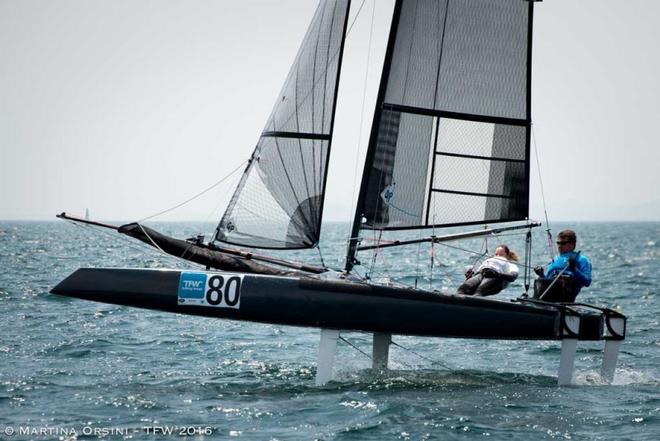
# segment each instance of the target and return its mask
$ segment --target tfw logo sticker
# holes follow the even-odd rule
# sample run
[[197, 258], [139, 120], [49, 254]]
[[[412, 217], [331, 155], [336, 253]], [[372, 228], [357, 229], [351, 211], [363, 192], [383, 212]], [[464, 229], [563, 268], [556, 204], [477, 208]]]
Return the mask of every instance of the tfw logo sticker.
[[195, 299], [204, 299], [204, 290], [207, 278], [205, 273], [201, 273], [181, 272], [178, 293], [179, 302], [180, 304], [182, 299], [190, 300]]

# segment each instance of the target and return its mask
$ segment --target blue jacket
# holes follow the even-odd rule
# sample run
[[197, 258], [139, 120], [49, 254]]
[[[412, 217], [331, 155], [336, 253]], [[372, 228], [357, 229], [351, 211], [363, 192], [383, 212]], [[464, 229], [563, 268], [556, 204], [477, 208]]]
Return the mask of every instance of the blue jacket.
[[578, 252], [566, 252], [555, 257], [546, 270], [545, 277], [548, 278], [554, 278], [567, 266], [569, 257], [576, 260], [575, 271], [567, 270], [562, 274], [567, 275], [573, 275], [575, 282], [575, 290], [577, 295], [582, 287], [586, 287], [590, 286], [592, 279], [592, 273], [591, 264], [588, 258]]

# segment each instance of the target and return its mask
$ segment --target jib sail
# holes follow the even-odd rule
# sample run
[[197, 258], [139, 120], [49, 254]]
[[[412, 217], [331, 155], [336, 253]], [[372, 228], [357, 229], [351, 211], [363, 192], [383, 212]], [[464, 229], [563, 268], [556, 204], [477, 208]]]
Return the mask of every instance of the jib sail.
[[218, 226], [215, 239], [227, 243], [251, 247], [282, 249], [307, 248], [315, 246], [319, 240], [328, 162], [332, 137], [337, 90], [350, 0], [325, 0], [320, 3], [257, 146], [225, 213]]

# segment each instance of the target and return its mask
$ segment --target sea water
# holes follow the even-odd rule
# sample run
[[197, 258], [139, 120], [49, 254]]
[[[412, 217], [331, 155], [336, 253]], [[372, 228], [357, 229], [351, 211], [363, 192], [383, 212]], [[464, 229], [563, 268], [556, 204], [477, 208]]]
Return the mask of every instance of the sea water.
[[[337, 350], [335, 380], [323, 387], [314, 386], [319, 330], [185, 316], [77, 300], [48, 294], [51, 288], [77, 268], [99, 266], [153, 268], [186, 266], [128, 238], [62, 222], [1, 222], [0, 231], [0, 439], [159, 439], [354, 440], [499, 439], [660, 440], [660, 346], [659, 311], [660, 223], [566, 223], [551, 225], [555, 233], [566, 226], [577, 230], [580, 250], [593, 261], [594, 281], [577, 299], [620, 310], [628, 316], [627, 338], [623, 343], [613, 384], [601, 384], [599, 372], [603, 342], [580, 342], [575, 362], [575, 385], [566, 388], [555, 385], [561, 345], [557, 342], [464, 340], [394, 336], [389, 371], [370, 370], [371, 335], [363, 333], [343, 333]], [[465, 267], [476, 263], [476, 254], [504, 242], [522, 255], [523, 236], [515, 235], [431, 247], [427, 244], [380, 251], [374, 260], [371, 253], [361, 253], [359, 272], [383, 283], [399, 283], [450, 291], [460, 284]], [[287, 253], [290, 257], [341, 268], [349, 226], [345, 223], [324, 225], [322, 251]], [[182, 238], [213, 230], [211, 224], [165, 223], [153, 226]], [[550, 257], [542, 230], [535, 233], [533, 264], [546, 264]], [[523, 275], [497, 298], [507, 301], [520, 295], [523, 290]]]

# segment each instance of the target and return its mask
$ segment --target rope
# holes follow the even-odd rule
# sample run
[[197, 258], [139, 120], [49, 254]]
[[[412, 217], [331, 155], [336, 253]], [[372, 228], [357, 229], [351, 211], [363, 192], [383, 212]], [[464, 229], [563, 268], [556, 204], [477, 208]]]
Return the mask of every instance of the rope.
[[317, 248], [319, 255], [321, 263], [321, 264], [324, 268], [326, 267], [322, 253], [321, 246], [319, 245], [315, 248]]
[[431, 245], [431, 259], [430, 272], [429, 289], [432, 290], [433, 288], [433, 274], [435, 259], [435, 252], [434, 243], [432, 240]]
[[547, 287], [539, 297], [539, 300], [543, 300], [543, 298], [547, 292], [551, 289], [563, 274], [569, 267], [569, 265], [566, 265], [555, 277], [548, 287]]
[[167, 254], [162, 249], [152, 238], [146, 231], [143, 227], [141, 223], [137, 223], [137, 224], [140, 228], [140, 229], [145, 235], [149, 240], [153, 246], [159, 250], [161, 252]]
[[551, 260], [554, 259], [554, 251], [552, 245], [552, 236], [548, 218], [547, 208], [546, 203], [542, 178], [537, 144], [536, 140], [534, 127], [532, 125], [531, 129], [532, 137], [533, 141], [538, 173], [543, 205], [545, 218], [547, 236], [548, 238], [548, 247]]
[[[448, 243], [439, 242], [440, 245], [450, 248], [458, 250], [463, 251], [470, 254], [482, 256], [483, 254], [484, 253], [474, 251], [464, 248], [447, 244]], [[528, 265], [520, 264], [519, 262], [516, 265], [524, 267]], [[533, 269], [533, 267], [532, 266], [528, 266], [528, 267]]]
[[184, 205], [185, 205], [201, 196], [219, 185], [243, 167], [249, 160], [245, 160], [234, 169], [230, 173], [214, 183], [210, 186], [195, 195], [180, 203], [172, 207], [151, 215], [139, 220], [138, 223], [140, 223], [153, 218], [174, 210], [179, 208]]
[[530, 285], [530, 267], [532, 248], [532, 238], [531, 229], [526, 233], [525, 252], [524, 285], [525, 290], [524, 295], [527, 298]]
[[[364, 5], [366, 0], [363, 0], [356, 14], [352, 23], [350, 24], [348, 29], [346, 33], [346, 38], [349, 35], [353, 27], [353, 26], [357, 20]], [[375, 8], [375, 0], [374, 2], [374, 10]]]
[[485, 242], [482, 244], [482, 248], [483, 252], [476, 253], [474, 254], [478, 256], [474, 259], [472, 266], [472, 271], [473, 271], [477, 268], [477, 264], [485, 257], [487, 256], [488, 252], [487, 244]]
[[[372, 255], [372, 260], [371, 265], [369, 270], [369, 274], [373, 273], [373, 272], [380, 250], [379, 245], [380, 247], [380, 241], [382, 237], [383, 230], [379, 230], [379, 235], [377, 240], [376, 241], [376, 247]], [[376, 234], [376, 230], [374, 230], [374, 235]]]
[[[419, 241], [416, 255], [415, 268], [416, 271], [415, 276], [415, 282], [414, 286], [416, 290], [418, 285], [418, 280], [420, 277], [421, 271], [419, 263], [421, 251], [422, 242], [420, 242]], [[418, 235], [418, 239], [421, 239], [422, 233], [422, 229], [418, 230], [419, 234]]]
[[[149, 252], [165, 257], [172, 262], [174, 262], [176, 267], [185, 268], [181, 261], [174, 256], [166, 253], [159, 249], [155, 249], [140, 242], [141, 246], [137, 246], [135, 242], [121, 235], [117, 235], [105, 230], [94, 228], [88, 225], [82, 225], [73, 221], [67, 220], [67, 222], [79, 228], [99, 233], [99, 232], [112, 238], [123, 242], [128, 245], [129, 248], [140, 251], [140, 253]], [[195, 262], [188, 262], [193, 264]]]
[[[438, 244], [449, 248], [465, 252], [476, 257], [472, 265], [473, 270], [480, 260], [484, 258], [488, 253], [487, 244], [484, 240], [482, 244], [482, 251], [476, 251], [442, 242], [438, 242]], [[364, 276], [357, 275], [366, 279], [373, 278], [374, 276], [389, 277], [387, 273], [376, 271], [373, 260], [369, 268], [365, 268], [368, 273]], [[419, 273], [419, 269], [418, 269], [414, 285], [397, 281], [393, 283], [394, 285], [411, 288], [417, 288]], [[514, 236], [521, 236], [528, 233], [523, 232], [517, 233], [494, 234], [495, 237]], [[527, 269], [532, 269], [535, 267], [528, 263], [515, 262], [519, 267]], [[374, 229], [374, 238], [370, 239], [377, 244], [390, 242], [375, 237], [376, 231]], [[384, 256], [384, 254], [380, 253], [380, 248], [376, 247], [374, 250], [374, 254], [379, 253], [371, 257], [374, 259]], [[432, 247], [431, 251], [432, 257], [435, 260], [437, 254], [435, 249]], [[486, 245], [486, 249], [484, 251], [484, 245]], [[360, 265], [364, 267], [366, 265]], [[430, 289], [432, 290], [432, 285]]]

